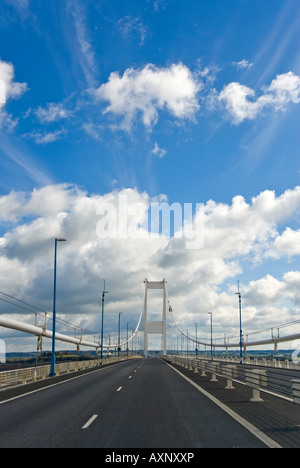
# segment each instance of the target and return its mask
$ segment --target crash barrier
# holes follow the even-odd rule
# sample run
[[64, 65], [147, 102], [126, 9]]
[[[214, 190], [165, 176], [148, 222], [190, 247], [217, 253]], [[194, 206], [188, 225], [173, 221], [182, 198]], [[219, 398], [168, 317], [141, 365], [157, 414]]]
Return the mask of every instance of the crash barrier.
[[[48, 378], [50, 373], [50, 365], [44, 366], [18, 369], [0, 372], [0, 390], [2, 389], [34, 382]], [[101, 365], [101, 359], [97, 359], [95, 360], [90, 360], [73, 362], [61, 363], [56, 363], [56, 376], [77, 372], [98, 367]], [[102, 361], [102, 365], [123, 361], [132, 358], [130, 357], [109, 357], [111, 358], [103, 359]]]
[[251, 402], [256, 402], [263, 401], [261, 394], [262, 391], [271, 393], [275, 395], [286, 399], [300, 405], [300, 371], [299, 367], [295, 370], [253, 367], [243, 364], [233, 364], [225, 362], [205, 360], [182, 356], [169, 355], [167, 358], [171, 363], [179, 365], [188, 369], [194, 373], [198, 374], [202, 377], [209, 376], [211, 382], [217, 382], [219, 378], [224, 378], [226, 383], [224, 388], [228, 390], [233, 390], [235, 382], [248, 386], [252, 389]]
[[265, 370], [253, 369], [248, 370], [248, 368], [245, 372], [245, 381], [248, 386], [252, 388], [252, 397], [250, 401], [256, 402], [263, 401], [261, 397], [260, 396], [260, 392], [262, 387], [267, 387], [267, 371]]

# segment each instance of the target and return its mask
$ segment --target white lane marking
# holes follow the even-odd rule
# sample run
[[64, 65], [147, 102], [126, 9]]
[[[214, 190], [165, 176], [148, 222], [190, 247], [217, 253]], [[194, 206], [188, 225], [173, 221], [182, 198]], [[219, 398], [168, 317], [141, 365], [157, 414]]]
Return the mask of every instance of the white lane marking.
[[165, 361], [161, 360], [166, 364], [174, 371], [177, 373], [192, 385], [199, 391], [212, 401], [243, 426], [250, 432], [253, 434], [266, 445], [270, 448], [283, 448], [279, 444], [265, 434], [253, 425], [239, 415], [224, 404], [216, 398], [207, 392], [193, 381], [183, 374], [178, 370]]
[[118, 388], [117, 392], [120, 392], [121, 391], [123, 387], [122, 386]]
[[129, 376], [129, 379], [133, 378], [131, 377], [133, 376]]
[[84, 430], [90, 427], [94, 421], [98, 418], [98, 415], [93, 415], [95, 416], [92, 416], [89, 420], [82, 428]]
[[[48, 386], [28, 392], [6, 400], [0, 402], [0, 406], [13, 401], [16, 400], [29, 396], [33, 394], [53, 388], [67, 383], [72, 381], [86, 377], [96, 373], [106, 371], [113, 368], [115, 366], [119, 365], [123, 363], [123, 361], [112, 364], [112, 365], [92, 371], [88, 373], [79, 375], [63, 381], [55, 383], [56, 384], [49, 384]], [[15, 387], [11, 387], [6, 390], [12, 389]]]

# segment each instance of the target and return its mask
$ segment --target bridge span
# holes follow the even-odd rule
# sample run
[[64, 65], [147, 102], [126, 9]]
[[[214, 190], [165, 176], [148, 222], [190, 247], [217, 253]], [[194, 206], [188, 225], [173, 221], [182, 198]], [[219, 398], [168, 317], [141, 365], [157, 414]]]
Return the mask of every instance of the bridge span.
[[141, 449], [188, 449], [229, 447], [262, 448], [296, 447], [300, 445], [300, 407], [266, 393], [262, 403], [251, 403], [249, 398], [245, 397], [246, 387], [242, 385], [234, 390], [226, 391], [222, 382], [211, 382], [210, 377], [202, 377], [165, 359], [151, 358], [142, 358], [125, 361], [111, 366], [91, 370], [87, 373], [66, 378], [59, 377], [0, 392], [0, 447], [72, 448]]

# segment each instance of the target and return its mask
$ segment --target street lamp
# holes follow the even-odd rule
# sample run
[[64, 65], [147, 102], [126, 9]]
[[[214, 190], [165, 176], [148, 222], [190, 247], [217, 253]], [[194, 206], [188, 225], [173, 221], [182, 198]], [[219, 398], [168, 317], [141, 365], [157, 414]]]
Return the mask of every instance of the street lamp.
[[196, 350], [195, 348], [196, 360], [198, 356], [198, 340], [197, 327], [198, 329], [197, 323], [193, 324], [195, 325], [196, 331]]
[[120, 349], [121, 351], [120, 346], [120, 329], [121, 315], [123, 315], [123, 313], [119, 313], [118, 329], [118, 357], [120, 357]]
[[100, 355], [101, 363], [102, 366], [103, 354], [103, 343], [104, 325], [104, 310], [105, 294], [108, 294], [108, 291], [106, 291], [105, 284], [105, 280], [103, 280], [104, 284], [104, 287], [102, 295], [102, 318], [101, 335], [101, 351]]
[[213, 315], [212, 312], [210, 312], [207, 314], [211, 316], [211, 359], [213, 362], [213, 335], [212, 320]]
[[189, 333], [187, 328], [186, 332], [187, 340], [187, 356], [188, 358], [189, 350]]
[[55, 356], [55, 346], [56, 324], [56, 290], [57, 268], [57, 246], [58, 242], [66, 242], [66, 239], [62, 238], [55, 238], [55, 245], [54, 266], [54, 284], [53, 305], [53, 323], [52, 344], [52, 349], [51, 364], [51, 368], [49, 377], [54, 377], [56, 376], [55, 369], [55, 363], [56, 365]]
[[127, 322], [127, 358], [129, 355], [129, 324], [131, 323]]
[[243, 344], [242, 325], [242, 297], [240, 291], [240, 283], [238, 280], [238, 292], [236, 293], [235, 294], [239, 296], [239, 308], [240, 326], [240, 362], [242, 365], [243, 359]]

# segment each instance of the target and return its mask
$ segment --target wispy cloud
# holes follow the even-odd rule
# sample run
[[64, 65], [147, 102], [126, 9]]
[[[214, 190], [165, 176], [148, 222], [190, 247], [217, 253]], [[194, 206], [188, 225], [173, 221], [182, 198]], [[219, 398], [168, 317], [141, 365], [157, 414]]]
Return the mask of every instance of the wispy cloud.
[[118, 22], [118, 26], [119, 28], [125, 36], [136, 35], [139, 37], [140, 41], [140, 45], [143, 45], [147, 36], [149, 32], [148, 28], [143, 22], [141, 18], [139, 17], [125, 16], [127, 17], [121, 18]]
[[31, 138], [38, 144], [46, 144], [53, 143], [63, 138], [63, 136], [67, 133], [65, 129], [60, 129], [58, 130], [46, 132], [39, 131], [35, 131], [22, 135], [25, 137]]
[[253, 65], [254, 64], [245, 59], [242, 60], [238, 62], [233, 61], [232, 64], [240, 71], [246, 70], [252, 68]]
[[[261, 43], [262, 45], [253, 60], [256, 65], [263, 64], [263, 71], [260, 75], [255, 86], [258, 88], [278, 69], [278, 65], [284, 57], [288, 48], [292, 43], [296, 44], [298, 39], [298, 33], [300, 25], [300, 13], [296, 14], [293, 6], [293, 2], [282, 2], [282, 8], [272, 29]], [[299, 48], [295, 47], [295, 52], [299, 55]]]
[[22, 20], [28, 20], [28, 19], [31, 15], [30, 8], [30, 4], [31, 0], [5, 0], [5, 1], [8, 5], [12, 6], [18, 15]]
[[95, 75], [97, 70], [97, 66], [95, 57], [95, 53], [87, 24], [85, 7], [84, 3], [79, 0], [68, 0], [67, 7], [68, 13], [72, 20], [74, 27], [74, 36], [72, 39], [72, 50], [84, 76], [89, 87], [94, 88], [96, 85]]
[[72, 112], [65, 108], [63, 104], [48, 103], [46, 107], [39, 107], [35, 112], [36, 115], [41, 123], [49, 123], [56, 122], [60, 120], [69, 118], [72, 114]]
[[152, 154], [153, 154], [158, 157], [161, 158], [162, 158], [167, 154], [167, 150], [164, 149], [159, 147], [158, 143], [156, 142], [153, 151], [152, 149]]
[[20, 174], [20, 178], [24, 178], [24, 175], [30, 180], [39, 186], [47, 185], [52, 183], [52, 181], [48, 174], [43, 171], [35, 161], [28, 153], [24, 147], [20, 147], [14, 143], [12, 141], [7, 135], [2, 134], [0, 141], [0, 152], [5, 156], [14, 164], [18, 167], [18, 173]]

